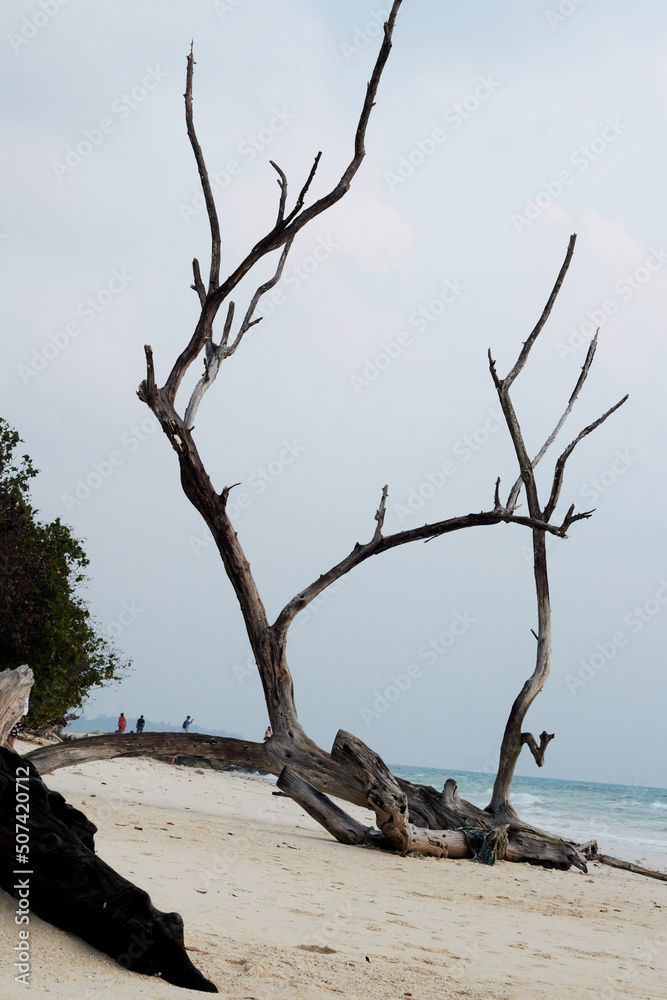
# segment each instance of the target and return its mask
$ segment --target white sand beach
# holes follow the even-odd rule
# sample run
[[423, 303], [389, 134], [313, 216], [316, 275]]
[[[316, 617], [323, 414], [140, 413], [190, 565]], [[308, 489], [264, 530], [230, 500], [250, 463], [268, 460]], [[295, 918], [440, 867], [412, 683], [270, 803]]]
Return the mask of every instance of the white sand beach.
[[[466, 861], [400, 858], [368, 849], [345, 847], [335, 842], [290, 799], [274, 796], [271, 779], [175, 766], [155, 761], [114, 760], [75, 766], [45, 776], [46, 783], [84, 811], [98, 827], [97, 853], [121, 873], [149, 892], [156, 908], [181, 912], [190, 956], [225, 998], [267, 1000], [323, 1000], [337, 994], [346, 998], [516, 1000], [587, 998], [667, 999], [667, 884], [594, 864], [587, 876], [575, 870], [560, 873], [508, 862], [486, 867]], [[202, 995], [126, 971], [105, 955], [33, 916], [31, 921], [32, 987], [40, 997], [92, 1000], [109, 997], [177, 999]], [[15, 942], [12, 899], [0, 895], [0, 936], [3, 958], [1, 998], [24, 995], [25, 987], [15, 984], [8, 957]]]

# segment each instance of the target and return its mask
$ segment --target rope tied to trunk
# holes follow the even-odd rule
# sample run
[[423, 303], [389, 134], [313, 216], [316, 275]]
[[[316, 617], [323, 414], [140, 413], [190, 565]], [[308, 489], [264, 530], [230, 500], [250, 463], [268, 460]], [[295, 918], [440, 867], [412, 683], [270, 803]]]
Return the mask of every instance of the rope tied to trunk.
[[463, 829], [467, 844], [472, 854], [472, 861], [487, 865], [493, 865], [496, 861], [505, 859], [508, 845], [508, 837], [507, 833], [508, 827], [505, 825], [491, 829]]

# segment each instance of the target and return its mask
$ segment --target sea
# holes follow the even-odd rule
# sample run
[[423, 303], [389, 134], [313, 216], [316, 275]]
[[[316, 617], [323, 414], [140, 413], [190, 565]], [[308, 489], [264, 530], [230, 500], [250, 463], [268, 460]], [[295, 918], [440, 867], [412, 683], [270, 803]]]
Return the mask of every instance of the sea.
[[[512, 786], [511, 802], [523, 820], [533, 825], [566, 837], [578, 843], [596, 840], [600, 852], [660, 870], [667, 870], [667, 789], [542, 778], [515, 776]], [[480, 807], [487, 806], [491, 796], [493, 777], [483, 773], [394, 765], [389, 765], [393, 774], [415, 783], [431, 785], [440, 790], [449, 777], [457, 781], [459, 796]]]

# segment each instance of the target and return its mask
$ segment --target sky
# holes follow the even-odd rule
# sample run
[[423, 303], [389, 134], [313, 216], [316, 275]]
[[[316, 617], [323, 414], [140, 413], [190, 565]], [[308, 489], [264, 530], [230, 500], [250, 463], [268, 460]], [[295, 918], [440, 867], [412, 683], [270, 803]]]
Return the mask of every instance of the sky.
[[[367, 156], [345, 199], [299, 234], [276, 296], [201, 403], [194, 436], [215, 485], [238, 484], [229, 508], [272, 620], [290, 598], [373, 533], [382, 486], [389, 484], [387, 532], [492, 507], [495, 479], [507, 493], [518, 472], [487, 367], [489, 347], [505, 375], [542, 310], [574, 232], [579, 240], [563, 291], [512, 394], [530, 451], [536, 452], [564, 409], [597, 326], [598, 353], [580, 400], [537, 477], [544, 498], [554, 460], [579, 430], [629, 392], [629, 401], [577, 449], [567, 467], [560, 508], [596, 511], [549, 546], [554, 648], [553, 674], [525, 720], [527, 730], [555, 732], [542, 776], [665, 787], [666, 749], [667, 556], [663, 505], [667, 489], [665, 417], [667, 10], [660, 0], [479, 0], [469, 3], [404, 0], [366, 138]], [[357, 0], [144, 0], [7, 0], [0, 13], [4, 115], [1, 127], [0, 250], [3, 268], [1, 414], [18, 429], [40, 473], [32, 492], [43, 519], [62, 518], [83, 541], [90, 561], [86, 598], [99, 627], [133, 663], [121, 684], [93, 694], [85, 712], [180, 720], [261, 740], [268, 719], [238, 607], [204, 524], [180, 491], [176, 456], [135, 391], [144, 374], [144, 343], [153, 347], [158, 378], [164, 380], [197, 321], [197, 297], [190, 287], [194, 255], [208, 269], [209, 233], [183, 113], [186, 56], [194, 39], [196, 127], [214, 183], [223, 236], [222, 272], [228, 274], [275, 221], [278, 191], [271, 158], [287, 173], [293, 199], [319, 150], [323, 151], [311, 198], [327, 192], [346, 167], [386, 8]], [[362, 564], [296, 619], [287, 644], [300, 718], [309, 734], [328, 749], [339, 727], [354, 732], [390, 762], [493, 773], [509, 707], [534, 666], [536, 615], [528, 530], [499, 524], [400, 548]], [[234, 294], [239, 311], [276, 264], [269, 259]], [[201, 365], [195, 364], [177, 400], [182, 414]], [[539, 773], [525, 750], [516, 773]]]

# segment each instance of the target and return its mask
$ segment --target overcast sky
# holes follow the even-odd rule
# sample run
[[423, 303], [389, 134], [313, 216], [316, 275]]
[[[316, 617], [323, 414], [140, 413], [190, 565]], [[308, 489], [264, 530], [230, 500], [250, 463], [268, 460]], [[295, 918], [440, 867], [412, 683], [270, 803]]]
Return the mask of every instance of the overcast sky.
[[[387, 531], [491, 507], [496, 476], [507, 491], [517, 474], [485, 358], [490, 346], [504, 375], [543, 308], [573, 232], [579, 241], [565, 287], [513, 395], [531, 451], [536, 451], [564, 409], [595, 327], [600, 326], [599, 355], [560, 445], [628, 392], [630, 401], [578, 449], [569, 464], [561, 504], [597, 512], [550, 546], [554, 633], [554, 672], [527, 717], [527, 729], [554, 732], [543, 776], [666, 786], [667, 596], [664, 501], [667, 490], [665, 416], [667, 13], [663, 0], [473, 0], [404, 0], [367, 137], [367, 157], [346, 199], [297, 237], [277, 298], [202, 402], [194, 433], [216, 487], [238, 483], [234, 521], [272, 618], [293, 595], [371, 534], [382, 485], [389, 483]], [[96, 620], [134, 664], [121, 686], [95, 694], [86, 711], [180, 721], [189, 712], [199, 725], [261, 739], [268, 720], [238, 608], [204, 525], [180, 491], [176, 455], [134, 392], [144, 373], [143, 344], [151, 343], [162, 381], [196, 323], [197, 299], [190, 287], [193, 255], [208, 268], [209, 236], [183, 116], [185, 60], [194, 38], [196, 126], [216, 188], [223, 235], [223, 272], [228, 273], [274, 222], [277, 203], [275, 159], [298, 191], [318, 149], [324, 154], [311, 197], [325, 193], [349, 162], [355, 125], [376, 53], [384, 7], [355, 0], [143, 0], [6, 0], [0, 14], [4, 49], [0, 250], [4, 275], [2, 414], [18, 429], [40, 472], [33, 494], [44, 519], [61, 516], [84, 541], [91, 563], [87, 597]], [[535, 663], [535, 609], [527, 530], [501, 524], [402, 548], [367, 562], [295, 621], [288, 648], [301, 720], [310, 734], [328, 749], [339, 726], [355, 732], [391, 762], [492, 772], [509, 707]], [[273, 265], [271, 261], [235, 295], [239, 310]], [[539, 773], [525, 752], [517, 773]]]

